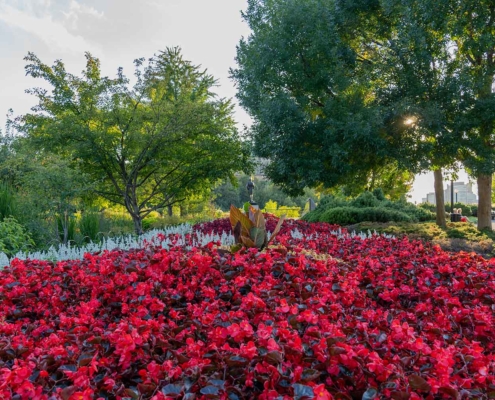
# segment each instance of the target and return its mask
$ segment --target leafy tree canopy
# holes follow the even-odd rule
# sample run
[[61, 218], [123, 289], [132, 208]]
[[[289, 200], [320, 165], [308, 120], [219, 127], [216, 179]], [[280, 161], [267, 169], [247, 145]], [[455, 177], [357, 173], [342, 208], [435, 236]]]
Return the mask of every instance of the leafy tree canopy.
[[95, 186], [96, 193], [114, 203], [123, 205], [132, 217], [138, 234], [142, 232], [142, 219], [150, 213], [181, 201], [190, 195], [208, 189], [211, 183], [222, 178], [233, 177], [233, 172], [249, 168], [248, 151], [240, 140], [232, 115], [232, 102], [219, 98], [212, 92], [216, 83], [213, 77], [184, 59], [179, 48], [168, 48], [148, 60], [140, 59], [135, 60], [135, 84], [130, 87], [129, 80], [120, 68], [115, 79], [101, 76], [99, 60], [86, 53], [87, 66], [80, 77], [67, 72], [62, 61], [58, 60], [50, 68], [31, 52], [26, 58], [26, 74], [45, 81], [51, 85], [51, 91], [39, 87], [28, 91], [39, 99], [31, 113], [18, 118], [14, 125], [36, 143], [40, 151], [48, 149], [55, 152], [90, 177]]
[[[380, 107], [375, 104], [369, 75], [370, 69], [366, 54], [358, 39], [370, 24], [376, 26], [383, 17], [379, 15], [373, 20], [362, 18], [358, 13], [352, 14], [352, 2], [342, 2], [339, 7], [335, 1], [324, 0], [252, 1], [243, 16], [253, 31], [252, 35], [240, 42], [237, 52], [238, 69], [231, 69], [231, 75], [238, 86], [238, 99], [254, 118], [252, 130], [256, 153], [271, 160], [266, 172], [271, 179], [292, 194], [299, 194], [305, 186], [313, 187], [321, 184], [330, 187], [347, 182], [354, 177], [391, 162], [387, 142], [382, 130], [383, 119]], [[367, 6], [374, 8], [372, 2], [366, 2]]]

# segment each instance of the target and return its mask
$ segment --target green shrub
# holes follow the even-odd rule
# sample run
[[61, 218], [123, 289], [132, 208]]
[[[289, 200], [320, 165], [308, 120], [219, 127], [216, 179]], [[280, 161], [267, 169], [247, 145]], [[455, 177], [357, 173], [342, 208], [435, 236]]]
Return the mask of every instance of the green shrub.
[[399, 211], [389, 209], [381, 207], [367, 207], [363, 208], [351, 207], [335, 207], [327, 210], [322, 216], [320, 220], [322, 222], [326, 222], [341, 225], [347, 225], [354, 224], [365, 221], [375, 222], [404, 221], [411, 222], [411, 217], [406, 214]]
[[83, 238], [82, 241], [87, 242], [93, 241], [94, 243], [100, 239], [100, 213], [93, 211], [85, 211], [81, 213], [81, 217], [78, 222], [79, 231]]
[[262, 211], [266, 213], [270, 213], [278, 217], [284, 215], [288, 218], [299, 218], [301, 214], [301, 208], [297, 206], [278, 206], [277, 202], [272, 200], [266, 201], [265, 207]]
[[281, 217], [282, 215], [286, 215], [287, 218], [299, 218], [301, 214], [301, 208], [296, 206], [291, 207], [287, 206], [280, 206], [276, 212], [275, 214], [277, 217]]
[[411, 203], [404, 201], [390, 202], [392, 201], [387, 201], [382, 205], [385, 207], [402, 212], [410, 216], [413, 221], [429, 221], [435, 219], [435, 213], [433, 212], [417, 206]]
[[77, 222], [75, 216], [65, 214], [61, 216], [57, 216], [56, 220], [57, 224], [58, 233], [60, 242], [65, 244], [70, 242], [74, 242], [76, 237], [76, 228]]
[[151, 228], [155, 226], [156, 226], [160, 219], [159, 217], [155, 216], [148, 216], [142, 220], [142, 226], [144, 231], [146, 231], [154, 228]]
[[354, 207], [360, 207], [358, 208], [367, 207], [378, 207], [380, 204], [380, 200], [377, 199], [371, 192], [367, 191], [360, 194], [360, 195], [350, 202], [350, 205]]
[[0, 224], [0, 251], [5, 253], [9, 257], [10, 257], [21, 251], [25, 252], [31, 250], [35, 244], [31, 237], [26, 231], [23, 226], [18, 223], [14, 217], [6, 217]]
[[13, 188], [8, 184], [4, 182], [0, 182], [0, 220], [4, 220], [7, 217], [12, 216], [16, 216], [17, 211], [17, 203], [15, 193]]
[[130, 215], [125, 211], [118, 211], [110, 209], [107, 209], [102, 212], [102, 218], [100, 222], [100, 229], [105, 236], [121, 236], [129, 234], [133, 234], [135, 231], [134, 224]]
[[322, 216], [327, 209], [339, 207], [344, 207], [350, 205], [346, 201], [340, 198], [336, 198], [330, 194], [329, 196], [325, 196], [321, 198], [316, 209], [310, 212], [306, 213], [303, 217], [303, 219], [309, 222], [316, 222], [323, 221]]
[[398, 221], [410, 221], [410, 222], [434, 220], [435, 214], [427, 209], [419, 207], [404, 200], [396, 201], [391, 201], [384, 198], [382, 190], [376, 189], [372, 192], [367, 191], [361, 194], [353, 200], [347, 201], [340, 199], [336, 199], [330, 196], [322, 199], [315, 210], [304, 215], [303, 219], [309, 222], [329, 222], [343, 225], [348, 224], [352, 224], [365, 221], [379, 222]]
[[380, 188], [375, 188], [372, 193], [373, 193], [373, 195], [377, 200], [381, 201], [385, 200], [385, 196], [383, 190]]
[[436, 211], [436, 205], [431, 203], [420, 203], [418, 206], [419, 208], [424, 209], [431, 212], [435, 213]]

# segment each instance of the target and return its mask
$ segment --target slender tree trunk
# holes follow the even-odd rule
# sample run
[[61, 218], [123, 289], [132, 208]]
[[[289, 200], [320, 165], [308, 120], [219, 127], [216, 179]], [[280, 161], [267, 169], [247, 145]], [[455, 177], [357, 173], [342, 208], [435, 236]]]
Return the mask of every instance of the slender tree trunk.
[[135, 216], [133, 213], [132, 217], [136, 234], [139, 235], [143, 234], [144, 233], [142, 225], [142, 219], [140, 215]]
[[138, 236], [144, 233], [142, 225], [142, 218], [138, 204], [137, 197], [135, 191], [132, 187], [127, 193], [125, 200], [125, 205], [127, 210], [131, 216], [134, 224], [135, 232]]
[[171, 217], [172, 217], [173, 213], [173, 210], [172, 205], [168, 205], [167, 208], [168, 212], [168, 216]]
[[492, 230], [491, 209], [492, 176], [493, 175], [485, 175], [481, 174], [477, 177], [478, 191], [478, 209], [477, 213], [478, 221], [478, 230], [487, 229]]
[[445, 207], [444, 197], [443, 182], [443, 178], [442, 171], [440, 168], [434, 171], [434, 182], [436, 205], [436, 224], [442, 228], [446, 228]]

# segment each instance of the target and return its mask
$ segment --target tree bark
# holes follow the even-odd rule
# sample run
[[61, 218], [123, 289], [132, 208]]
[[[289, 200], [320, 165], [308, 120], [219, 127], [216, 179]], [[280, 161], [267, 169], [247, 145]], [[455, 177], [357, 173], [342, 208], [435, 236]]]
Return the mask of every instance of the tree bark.
[[173, 213], [173, 210], [172, 205], [168, 205], [167, 208], [168, 216], [171, 217], [172, 217]]
[[127, 210], [131, 216], [134, 224], [135, 232], [138, 236], [144, 233], [142, 225], [142, 218], [139, 207], [136, 194], [135, 192], [135, 188], [130, 188], [125, 196], [125, 205]]
[[442, 228], [446, 228], [445, 207], [444, 197], [443, 182], [443, 178], [442, 171], [440, 168], [434, 171], [434, 182], [436, 205], [436, 224]]
[[142, 225], [142, 219], [140, 215], [137, 215], [137, 216], [133, 214], [132, 217], [136, 234], [139, 235], [143, 234], [144, 233]]
[[483, 229], [487, 229], [492, 230], [491, 209], [491, 202], [492, 180], [492, 176], [480, 174], [477, 178], [478, 190], [478, 211], [477, 209], [478, 224], [477, 226], [479, 230]]

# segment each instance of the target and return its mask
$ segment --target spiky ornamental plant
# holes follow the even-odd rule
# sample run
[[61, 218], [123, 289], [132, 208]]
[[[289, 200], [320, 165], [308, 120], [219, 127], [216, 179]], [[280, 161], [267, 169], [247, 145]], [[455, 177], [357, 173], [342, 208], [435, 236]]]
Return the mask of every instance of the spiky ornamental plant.
[[231, 204], [230, 213], [230, 220], [236, 245], [232, 246], [232, 250], [235, 251], [239, 250], [242, 245], [248, 248], [256, 247], [261, 250], [269, 245], [280, 231], [285, 215], [280, 218], [276, 226], [269, 239], [266, 230], [266, 222], [264, 217], [262, 211], [251, 206], [249, 210], [249, 217], [236, 207]]

